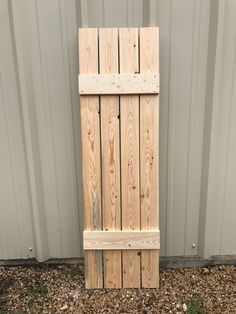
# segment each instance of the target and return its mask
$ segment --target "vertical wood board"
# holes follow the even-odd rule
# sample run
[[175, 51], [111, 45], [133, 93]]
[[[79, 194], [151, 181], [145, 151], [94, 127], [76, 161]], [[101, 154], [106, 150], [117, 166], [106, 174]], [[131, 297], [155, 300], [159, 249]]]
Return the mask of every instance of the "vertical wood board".
[[[121, 95], [120, 100], [121, 136], [121, 173], [122, 195], [122, 229], [125, 230], [132, 229], [130, 230], [140, 229], [140, 208], [139, 185], [139, 95], [125, 96]], [[138, 73], [139, 71], [138, 49], [139, 45], [138, 40], [138, 28], [123, 28], [119, 30], [120, 68], [120, 73]], [[130, 251], [123, 251], [123, 287], [127, 288], [136, 287], [140, 287], [140, 252], [136, 250]]]
[[[159, 210], [158, 206], [159, 202], [159, 188], [158, 184], [159, 156], [158, 126], [159, 120], [159, 95], [140, 95], [140, 171], [141, 193], [141, 229], [146, 229], [159, 228]], [[159, 32], [157, 28], [140, 28], [140, 73], [159, 73]], [[147, 251], [142, 251], [142, 262], [141, 266], [142, 274], [142, 286], [148, 288], [154, 288], [159, 286], [159, 274], [156, 270], [159, 266], [159, 250], [149, 250]]]
[[[99, 105], [99, 96], [81, 96], [80, 100], [81, 112], [81, 124], [82, 146], [83, 179], [84, 199], [84, 210], [85, 230], [101, 230], [102, 225], [101, 218], [101, 176], [100, 141], [100, 128]], [[79, 57], [80, 73], [98, 73], [98, 52], [97, 29], [79, 29]], [[88, 251], [85, 254], [86, 272], [86, 288], [103, 288], [102, 257], [102, 252]]]
[[[102, 191], [103, 221], [103, 230], [112, 230], [121, 229], [120, 210], [120, 162], [119, 139], [119, 96], [100, 96], [101, 112], [101, 124], [102, 172]], [[105, 74], [118, 73], [118, 30], [114, 28], [110, 29], [99, 29], [99, 52], [100, 72]], [[122, 288], [121, 271], [121, 251], [116, 250], [114, 251], [104, 251], [104, 288]]]

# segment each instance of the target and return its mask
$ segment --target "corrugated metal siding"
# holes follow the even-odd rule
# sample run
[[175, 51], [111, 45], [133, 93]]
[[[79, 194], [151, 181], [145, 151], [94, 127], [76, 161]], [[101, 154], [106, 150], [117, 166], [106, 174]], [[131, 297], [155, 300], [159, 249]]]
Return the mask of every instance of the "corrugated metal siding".
[[213, 85], [212, 102], [206, 103], [207, 111], [206, 122], [208, 127], [205, 131], [205, 138], [206, 144], [209, 148], [208, 155], [208, 177], [206, 181], [206, 193], [204, 209], [203, 225], [201, 227], [203, 236], [201, 248], [201, 254], [207, 256], [227, 254], [236, 254], [236, 195], [235, 191], [236, 181], [236, 81], [236, 2], [231, 0], [219, 1], [218, 16], [218, 22], [216, 34], [215, 65], [215, 70], [211, 75], [211, 80]]
[[[3, 67], [1, 71], [5, 107], [9, 112], [8, 117], [4, 118], [4, 122], [9, 124], [7, 136], [2, 135], [6, 144], [5, 155], [1, 165], [4, 171], [4, 179], [1, 183], [8, 192], [9, 196], [1, 189], [4, 194], [4, 201], [1, 205], [1, 234], [1, 258], [25, 258], [29, 256], [35, 256], [41, 260], [51, 257], [68, 257], [81, 256], [81, 239], [80, 228], [82, 219], [79, 215], [82, 211], [80, 167], [80, 135], [79, 112], [77, 89], [78, 60], [77, 49], [77, 25], [76, 6], [74, 1], [1, 1], [1, 24], [3, 17], [6, 21], [2, 36], [3, 40], [9, 42], [7, 47], [4, 43], [0, 50], [4, 55], [1, 59]], [[9, 176], [9, 183], [6, 187], [6, 180]], [[30, 247], [34, 248], [32, 252], [28, 251]], [[16, 93], [13, 100], [12, 93]], [[4, 165], [9, 162], [8, 168]]]
[[[165, 226], [165, 234], [161, 237], [165, 250], [165, 255], [169, 256], [178, 255], [197, 255], [198, 224], [201, 176], [202, 136], [203, 132], [205, 85], [206, 73], [209, 12], [209, 2], [203, 1], [187, 1], [171, 1], [162, 8], [163, 1], [160, 6], [161, 60], [161, 135], [161, 179], [161, 191], [161, 226]], [[197, 245], [194, 249], [191, 244]]]
[[21, 100], [19, 96], [19, 91], [15, 55], [15, 49], [12, 38], [12, 27], [10, 15], [11, 13], [8, 6], [7, 1], [0, 1], [1, 24], [0, 29], [1, 34], [0, 39], [1, 43], [0, 54], [1, 65], [0, 80], [0, 176], [0, 253], [1, 259], [27, 257], [29, 256], [29, 251], [25, 248], [33, 245], [34, 239], [31, 217], [31, 204], [29, 194], [27, 171], [27, 167], [25, 155], [24, 137], [22, 127], [22, 123]]
[[[77, 27], [103, 27], [156, 25], [160, 27], [161, 100], [160, 114], [161, 253], [168, 256], [200, 254], [205, 257], [218, 254], [236, 254], [235, 238], [236, 202], [234, 188], [236, 177], [235, 159], [236, 149], [235, 144], [235, 54], [236, 7], [233, 0], [222, 1], [188, 0], [173, 1], [169, 0], [87, 0], [44, 0], [36, 1], [0, 0], [1, 37], [0, 62], [1, 70], [0, 83], [0, 137], [1, 141], [0, 164], [0, 259], [36, 257], [40, 260], [51, 258], [81, 257], [82, 253], [82, 223], [83, 202], [82, 197], [79, 101], [77, 90], [78, 59], [77, 44]], [[222, 80], [231, 84], [222, 84]]]

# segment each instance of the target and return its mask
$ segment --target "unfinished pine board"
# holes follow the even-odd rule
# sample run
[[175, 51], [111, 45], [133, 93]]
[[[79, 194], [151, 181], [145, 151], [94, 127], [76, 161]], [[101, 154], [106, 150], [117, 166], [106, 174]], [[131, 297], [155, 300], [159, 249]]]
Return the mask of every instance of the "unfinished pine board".
[[156, 250], [160, 248], [160, 237], [159, 230], [145, 230], [147, 231], [141, 230], [136, 231], [134, 230], [126, 231], [122, 230], [116, 231], [84, 231], [83, 235], [84, 237], [84, 250], [110, 250], [104, 253], [108, 253], [112, 250]]
[[[120, 217], [121, 213], [120, 208], [120, 160], [119, 137], [119, 96], [100, 96], [101, 114], [101, 122], [102, 172], [102, 188], [103, 228], [105, 230], [121, 230], [121, 224]], [[100, 72], [101, 74], [105, 73], [109, 74], [118, 73], [118, 30], [114, 28], [110, 29], [99, 29], [99, 52]], [[117, 250], [104, 251], [104, 288], [122, 288], [122, 283], [121, 256], [121, 251]]]
[[[122, 200], [122, 230], [131, 230], [140, 229], [140, 212], [139, 189], [139, 96], [122, 96], [120, 98], [121, 139], [121, 168]], [[123, 28], [119, 30], [120, 67], [120, 73], [139, 73], [138, 50], [138, 28]], [[131, 251], [122, 251], [123, 259], [123, 288], [140, 287], [140, 250], [133, 250]]]
[[[85, 74], [79, 75], [79, 92], [81, 95], [85, 95], [108, 94], [108, 95], [115, 94], [155, 94], [159, 93], [159, 75], [154, 73], [155, 74], [105, 74], [89, 75]], [[101, 51], [103, 55], [104, 53], [103, 48]]]
[[[141, 205], [141, 229], [144, 230], [159, 228], [159, 201], [158, 170], [159, 160], [158, 149], [159, 141], [158, 143], [159, 103], [159, 95], [140, 95], [140, 159]], [[158, 28], [140, 28], [140, 73], [159, 73], [159, 35]], [[159, 264], [159, 250], [141, 251], [142, 287], [149, 288], [159, 287]]]
[[[81, 112], [82, 157], [83, 167], [84, 210], [85, 230], [100, 230], [102, 226], [101, 223], [101, 170], [100, 166], [101, 162], [100, 157], [100, 128], [99, 105], [99, 96], [81, 96], [80, 100]], [[97, 29], [79, 29], [79, 55], [80, 73], [98, 73], [98, 54], [97, 33]], [[87, 288], [103, 288], [102, 257], [102, 251], [86, 251], [85, 254], [86, 271], [85, 278]]]

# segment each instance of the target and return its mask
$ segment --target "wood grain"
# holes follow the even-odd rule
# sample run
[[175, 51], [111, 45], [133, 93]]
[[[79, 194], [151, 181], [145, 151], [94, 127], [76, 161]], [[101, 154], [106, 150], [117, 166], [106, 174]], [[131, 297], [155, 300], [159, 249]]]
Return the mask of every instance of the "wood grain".
[[[83, 178], [84, 200], [84, 214], [85, 230], [101, 230], [101, 195], [100, 146], [100, 129], [99, 106], [99, 97], [95, 96], [80, 96], [81, 116], [81, 123], [82, 145]], [[98, 73], [98, 60], [97, 29], [79, 29], [79, 57], [80, 73]], [[102, 259], [102, 251], [85, 251], [86, 274], [85, 276], [86, 288], [103, 288]]]
[[[141, 95], [140, 98], [140, 154], [141, 200], [141, 229], [146, 230], [155, 228], [159, 228], [159, 188], [158, 184], [159, 170], [159, 148], [158, 150], [159, 143], [158, 139], [159, 137], [158, 131], [159, 125], [159, 95]], [[140, 73], [159, 73], [159, 32], [158, 28], [140, 28]], [[159, 287], [159, 250], [141, 251], [142, 261], [141, 267], [142, 273], [142, 287], [149, 288], [154, 288]]]
[[[105, 75], [101, 74], [93, 75], [89, 75], [85, 74], [79, 75], [79, 93], [82, 95], [100, 95], [123, 94], [155, 94], [159, 93], [159, 74], [152, 74], [107, 74]], [[101, 53], [104, 54], [104, 50], [102, 48]]]
[[[102, 194], [103, 216], [103, 230], [112, 230], [121, 229], [120, 212], [120, 160], [119, 137], [119, 96], [100, 96], [101, 110], [101, 127], [102, 161]], [[112, 29], [99, 29], [99, 52], [100, 72], [101, 74], [105, 73], [107, 74], [118, 73], [118, 30], [114, 28]], [[121, 260], [121, 251], [117, 250], [113, 250], [104, 252], [104, 288], [122, 288]]]
[[[136, 96], [120, 96], [121, 139], [121, 172], [122, 194], [122, 230], [131, 230], [140, 229], [140, 213], [139, 190], [139, 97], [135, 95]], [[120, 73], [139, 73], [138, 52], [138, 29], [126, 28], [121, 28], [119, 31], [120, 65]], [[136, 250], [131, 251], [123, 251], [123, 288], [136, 287], [140, 287], [140, 251]]]
[[[155, 250], [160, 248], [160, 239], [159, 234], [160, 236], [159, 230], [137, 230], [139, 231], [131, 230], [127, 231], [121, 230], [117, 231], [113, 230], [114, 231], [84, 231], [84, 249], [87, 250], [138, 250], [151, 250], [155, 249]], [[109, 251], [105, 253], [109, 253]]]

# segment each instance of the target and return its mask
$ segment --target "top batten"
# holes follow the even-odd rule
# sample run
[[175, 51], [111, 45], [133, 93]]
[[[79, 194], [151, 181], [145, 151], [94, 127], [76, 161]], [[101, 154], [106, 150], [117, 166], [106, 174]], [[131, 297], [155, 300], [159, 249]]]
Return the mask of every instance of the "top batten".
[[104, 74], [96, 74], [92, 75], [80, 74], [79, 77], [79, 94], [84, 95], [98, 95], [121, 94], [159, 94], [159, 74]]

